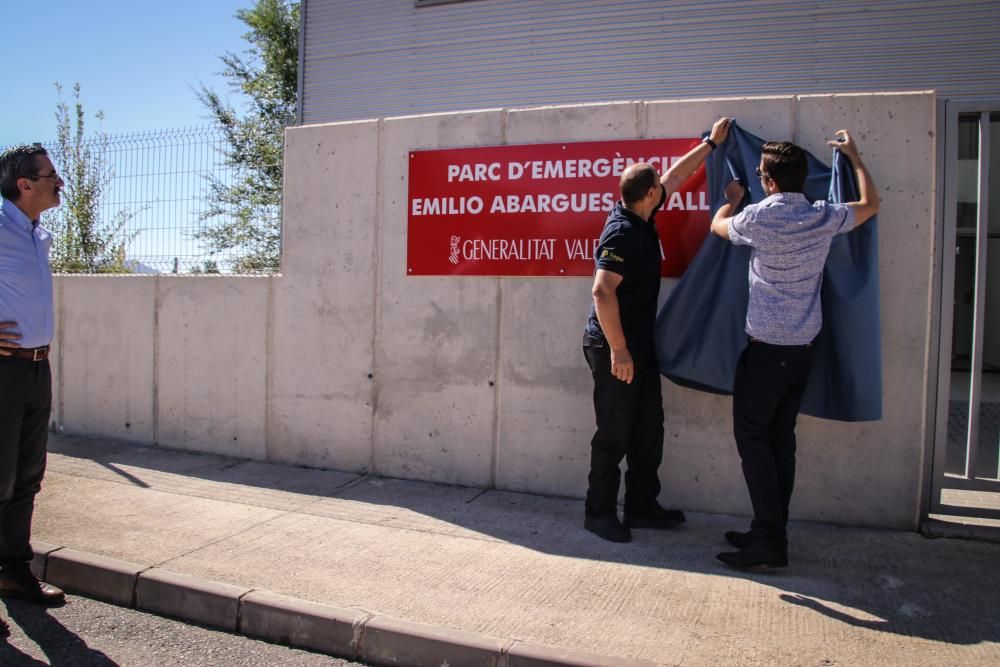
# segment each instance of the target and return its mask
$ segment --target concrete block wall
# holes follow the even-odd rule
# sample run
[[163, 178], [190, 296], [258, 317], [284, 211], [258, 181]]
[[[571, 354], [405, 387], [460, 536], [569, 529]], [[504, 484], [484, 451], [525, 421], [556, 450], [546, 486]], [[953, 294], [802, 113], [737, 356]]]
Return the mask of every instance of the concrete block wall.
[[496, 278], [458, 280], [448, 277], [409, 277], [406, 268], [407, 180], [410, 150], [503, 143], [503, 112], [486, 112], [385, 119], [379, 147], [381, 165], [378, 197], [380, 206], [375, 351], [376, 392], [372, 468], [377, 474], [476, 486], [491, 485], [494, 453], [499, 305], [500, 288]]
[[286, 137], [285, 182], [289, 184], [284, 200], [283, 275], [272, 279], [274, 294], [271, 318], [267, 452], [268, 460], [353, 471], [367, 470], [370, 464], [375, 387], [373, 368], [376, 304], [379, 168], [378, 155], [379, 125], [377, 121], [318, 126], [310, 132], [289, 131]]
[[[528, 143], [695, 136], [724, 114], [762, 137], [794, 140], [821, 157], [830, 155], [824, 140], [842, 126], [854, 130], [883, 197], [880, 237], [885, 417], [880, 423], [850, 424], [800, 418], [800, 470], [793, 510], [795, 517], [854, 524], [905, 527], [916, 526], [926, 445], [930, 304], [933, 280], [935, 105], [932, 92], [619, 103], [455, 113], [297, 127], [287, 130], [282, 275], [265, 278], [173, 277], [59, 277], [58, 418], [66, 430], [269, 460], [389, 476], [579, 497], [585, 489], [593, 422], [590, 375], [580, 349], [580, 333], [590, 301], [590, 278], [408, 277], [406, 259], [408, 159], [412, 150]], [[664, 381], [666, 428], [662, 501], [693, 510], [748, 513], [749, 507], [732, 438], [729, 399], [683, 389]]]
[[54, 380], [56, 405], [62, 404], [61, 420], [80, 431], [115, 438], [147, 442], [155, 440], [153, 398], [156, 280], [126, 277], [79, 276], [71, 279], [59, 278], [57, 300], [60, 304], [56, 340], [58, 347], [55, 357], [61, 362], [53, 365], [58, 371]]
[[242, 277], [122, 276], [56, 276], [57, 342], [54, 358], [54, 419], [68, 432], [257, 459], [265, 459], [268, 306], [271, 278]]

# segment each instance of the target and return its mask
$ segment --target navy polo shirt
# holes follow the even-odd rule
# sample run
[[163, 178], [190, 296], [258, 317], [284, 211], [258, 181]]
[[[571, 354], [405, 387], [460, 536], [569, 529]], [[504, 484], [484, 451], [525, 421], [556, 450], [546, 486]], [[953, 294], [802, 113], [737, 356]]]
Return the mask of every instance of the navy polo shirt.
[[[619, 306], [620, 318], [628, 347], [632, 349], [652, 345], [653, 341], [659, 290], [661, 282], [661, 264], [662, 258], [658, 232], [655, 226], [655, 212], [647, 222], [628, 209], [619, 201], [609, 214], [595, 253], [595, 268], [618, 273], [623, 277], [616, 290]], [[596, 308], [592, 303], [585, 333], [587, 337], [601, 341], [605, 339], [596, 314]]]

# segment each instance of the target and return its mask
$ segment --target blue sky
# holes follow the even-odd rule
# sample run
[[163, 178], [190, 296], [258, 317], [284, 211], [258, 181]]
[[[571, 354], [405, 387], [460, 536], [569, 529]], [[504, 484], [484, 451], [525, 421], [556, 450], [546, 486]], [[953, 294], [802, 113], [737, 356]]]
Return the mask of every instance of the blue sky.
[[[202, 81], [222, 93], [227, 90], [219, 57], [227, 51], [243, 52], [248, 44], [240, 38], [248, 28], [234, 17], [238, 9], [251, 7], [253, 0], [50, 0], [46, 2], [4, 2], [0, 43], [6, 67], [0, 95], [0, 145], [50, 140], [55, 137], [54, 111], [58, 100], [53, 82], [63, 83], [64, 99], [70, 100], [74, 82], [80, 82], [89, 127], [109, 134], [207, 124], [206, 113], [192, 89]], [[106, 115], [102, 124], [92, 118], [99, 109]]]

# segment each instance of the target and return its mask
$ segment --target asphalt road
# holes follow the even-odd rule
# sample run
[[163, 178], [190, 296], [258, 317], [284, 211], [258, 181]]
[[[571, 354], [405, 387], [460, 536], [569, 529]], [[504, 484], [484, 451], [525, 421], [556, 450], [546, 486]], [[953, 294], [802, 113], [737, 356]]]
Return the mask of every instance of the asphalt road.
[[10, 599], [0, 602], [0, 618], [9, 625], [9, 637], [0, 628], [0, 666], [12, 667], [46, 665], [81, 667], [109, 667], [115, 665], [143, 667], [218, 666], [262, 666], [283, 665], [301, 667], [365, 667], [360, 664], [186, 624], [147, 613], [123, 608], [76, 596], [68, 596], [65, 606], [47, 609]]

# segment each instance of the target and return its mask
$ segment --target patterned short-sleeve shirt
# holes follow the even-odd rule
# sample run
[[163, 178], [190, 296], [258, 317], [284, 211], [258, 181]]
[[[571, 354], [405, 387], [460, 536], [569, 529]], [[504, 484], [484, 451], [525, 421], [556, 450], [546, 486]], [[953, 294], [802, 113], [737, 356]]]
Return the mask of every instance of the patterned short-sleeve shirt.
[[810, 203], [801, 192], [776, 193], [756, 204], [751, 204], [729, 221], [729, 237], [734, 244], [751, 246], [752, 250], [749, 272], [749, 299], [745, 333], [753, 338], [776, 345], [802, 345], [812, 342], [822, 327], [822, 314], [820, 298], [823, 270], [833, 237], [855, 228], [854, 210], [843, 204], [833, 204], [822, 200]]

